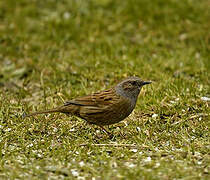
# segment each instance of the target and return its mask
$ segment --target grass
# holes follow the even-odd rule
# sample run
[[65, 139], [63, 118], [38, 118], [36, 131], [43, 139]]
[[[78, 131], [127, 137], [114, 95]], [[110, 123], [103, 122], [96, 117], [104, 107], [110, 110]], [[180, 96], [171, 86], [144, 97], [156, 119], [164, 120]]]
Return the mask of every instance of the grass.
[[[114, 1], [108, 0], [64, 0], [60, 1], [52, 0], [41, 1], [35, 0], [9, 0], [0, 2], [0, 150], [0, 179], [146, 179], [210, 179], [209, 124], [209, 101], [204, 101], [201, 97], [210, 97], [210, 36], [209, 31], [210, 27], [209, 0], [185, 0], [181, 1], [173, 0], [155, 0], [151, 1], [143, 0]], [[88, 125], [82, 120], [75, 117], [68, 117], [62, 114], [40, 115], [34, 118], [22, 119], [22, 114], [55, 107], [70, 99], [101, 90], [112, 86], [125, 77], [135, 75], [147, 80], [152, 80], [153, 84], [144, 88], [141, 93], [135, 110], [127, 119], [120, 123], [109, 127], [109, 131], [114, 134], [113, 139], [109, 139], [98, 127]], [[128, 146], [110, 146], [114, 143], [116, 145], [124, 144]], [[94, 144], [107, 144], [104, 146], [98, 146]]]

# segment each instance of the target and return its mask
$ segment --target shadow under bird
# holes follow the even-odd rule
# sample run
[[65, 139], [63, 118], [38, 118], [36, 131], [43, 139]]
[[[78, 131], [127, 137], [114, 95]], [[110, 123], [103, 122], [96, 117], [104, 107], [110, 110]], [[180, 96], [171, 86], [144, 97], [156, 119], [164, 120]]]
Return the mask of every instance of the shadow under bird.
[[83, 119], [87, 121], [88, 123], [97, 125], [104, 129], [103, 126], [105, 125], [109, 125], [120, 122], [130, 115], [134, 108], [135, 108], [138, 96], [143, 86], [152, 83], [147, 81], [144, 81], [137, 77], [129, 77], [119, 83], [114, 87], [107, 90], [95, 93], [85, 96], [81, 97], [65, 102], [63, 105], [56, 108], [44, 111], [35, 112], [24, 116], [24, 117], [28, 117], [40, 114], [53, 113], [59, 112], [60, 113], [64, 113], [70, 115], [74, 115]]

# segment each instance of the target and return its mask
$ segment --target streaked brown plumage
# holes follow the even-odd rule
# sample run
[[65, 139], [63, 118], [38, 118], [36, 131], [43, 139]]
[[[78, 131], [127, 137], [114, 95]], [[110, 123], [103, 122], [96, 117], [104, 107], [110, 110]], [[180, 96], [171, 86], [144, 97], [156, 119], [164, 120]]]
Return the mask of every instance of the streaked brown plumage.
[[24, 116], [27, 117], [32, 116], [40, 114], [49, 113], [59, 112], [77, 116], [85, 120], [91, 124], [95, 124], [101, 126], [108, 125], [120, 122], [124, 119], [132, 112], [135, 107], [138, 95], [140, 91], [142, 86], [146, 84], [150, 84], [152, 82], [146, 82], [137, 77], [130, 77], [121, 82], [115, 87], [111, 88], [111, 89], [96, 93], [87, 96], [81, 97], [68, 101], [63, 105], [59, 107], [49, 110], [37, 112]]

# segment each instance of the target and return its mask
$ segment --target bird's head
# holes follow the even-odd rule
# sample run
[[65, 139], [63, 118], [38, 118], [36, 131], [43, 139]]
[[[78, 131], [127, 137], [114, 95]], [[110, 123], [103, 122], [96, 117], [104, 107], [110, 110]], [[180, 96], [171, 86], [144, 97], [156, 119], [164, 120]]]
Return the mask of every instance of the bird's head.
[[115, 89], [116, 89], [116, 90], [119, 94], [129, 98], [134, 99], [136, 100], [140, 92], [142, 87], [147, 84], [149, 84], [152, 82], [148, 81], [144, 81], [141, 79], [137, 77], [129, 77], [118, 84]]

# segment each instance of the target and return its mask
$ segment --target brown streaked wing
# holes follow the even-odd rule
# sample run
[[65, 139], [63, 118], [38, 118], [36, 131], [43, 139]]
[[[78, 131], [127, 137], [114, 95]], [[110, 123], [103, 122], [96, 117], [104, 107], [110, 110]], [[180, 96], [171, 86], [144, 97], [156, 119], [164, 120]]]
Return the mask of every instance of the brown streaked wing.
[[66, 102], [65, 105], [69, 105], [69, 104], [81, 106], [91, 106], [100, 107], [109, 106], [111, 102], [112, 103], [113, 103], [119, 99], [120, 97], [116, 94], [115, 89], [110, 89], [105, 91], [104, 91], [92, 94], [92, 95], [85, 96], [83, 97], [77, 98], [73, 100]]
[[[77, 98], [67, 102], [64, 106], [74, 105], [78, 107], [79, 107], [77, 114], [77, 116], [78, 116], [84, 119], [90, 123], [97, 124], [97, 125], [114, 124], [111, 122], [107, 122], [109, 121], [113, 121], [115, 122], [120, 120], [123, 118], [118, 118], [119, 114], [118, 107], [121, 111], [121, 107], [119, 108], [119, 105], [125, 106], [124, 103], [124, 99], [116, 93], [115, 89], [110, 89], [105, 91], [104, 91], [92, 94], [92, 95]], [[114, 115], [114, 117], [111, 116]]]
[[130, 106], [130, 105], [126, 99], [117, 95], [119, 97], [115, 98], [117, 97], [114, 98], [115, 100], [111, 102], [109, 102], [109, 105], [99, 106], [81, 106], [79, 111], [80, 117], [86, 120], [90, 123], [98, 125], [108, 125], [113, 124], [122, 120], [130, 114], [126, 113]]

